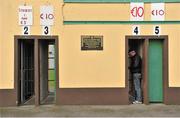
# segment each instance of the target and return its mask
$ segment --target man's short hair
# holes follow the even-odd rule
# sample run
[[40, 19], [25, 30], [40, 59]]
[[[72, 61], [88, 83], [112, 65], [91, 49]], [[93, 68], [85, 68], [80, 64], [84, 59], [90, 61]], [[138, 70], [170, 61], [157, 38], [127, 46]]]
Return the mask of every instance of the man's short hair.
[[129, 49], [128, 53], [132, 52], [130, 51], [135, 51], [136, 53], [135, 49]]

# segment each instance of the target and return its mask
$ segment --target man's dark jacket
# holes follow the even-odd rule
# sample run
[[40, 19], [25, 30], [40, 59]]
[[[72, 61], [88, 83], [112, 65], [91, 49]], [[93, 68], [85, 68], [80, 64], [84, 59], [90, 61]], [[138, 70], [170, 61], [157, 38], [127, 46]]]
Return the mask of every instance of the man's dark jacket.
[[131, 73], [141, 73], [141, 68], [142, 62], [141, 58], [137, 53], [135, 56], [131, 57], [130, 56], [131, 60], [130, 67], [129, 68]]

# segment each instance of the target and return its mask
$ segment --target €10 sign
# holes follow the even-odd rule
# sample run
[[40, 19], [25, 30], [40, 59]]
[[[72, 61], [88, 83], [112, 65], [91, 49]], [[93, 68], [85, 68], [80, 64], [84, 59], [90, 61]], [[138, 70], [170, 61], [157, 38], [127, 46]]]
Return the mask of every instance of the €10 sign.
[[[137, 2], [132, 3], [134, 2], [130, 3], [130, 20], [133, 21], [142, 21], [144, 20], [145, 12], [144, 4], [145, 3], [139, 2], [135, 3]], [[151, 9], [147, 12], [145, 13], [150, 13], [149, 14], [147, 14], [151, 16], [151, 20], [154, 21], [164, 21], [165, 16], [165, 12], [164, 3], [152, 3], [151, 5]]]
[[143, 21], [144, 19], [144, 3], [131, 3], [130, 6], [130, 17], [131, 21]]
[[52, 26], [54, 23], [54, 10], [53, 6], [41, 6], [40, 9], [40, 25], [43, 26]]
[[165, 16], [164, 3], [152, 3], [151, 6], [151, 20], [154, 21], [163, 21]]

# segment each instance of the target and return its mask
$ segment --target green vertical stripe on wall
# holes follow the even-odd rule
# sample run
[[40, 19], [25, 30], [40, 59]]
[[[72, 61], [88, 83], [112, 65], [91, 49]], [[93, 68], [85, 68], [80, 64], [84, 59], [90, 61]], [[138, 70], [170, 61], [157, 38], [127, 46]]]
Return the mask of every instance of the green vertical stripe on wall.
[[64, 0], [64, 2], [68, 2], [73, 3], [74, 2], [85, 3], [89, 3], [87, 2], [91, 3], [95, 2], [93, 3], [99, 3], [97, 2], [102, 3], [100, 2], [105, 3], [125, 3], [134, 2], [138, 2], [153, 3], [163, 2], [170, 3], [176, 3], [180, 2], [180, 0]]

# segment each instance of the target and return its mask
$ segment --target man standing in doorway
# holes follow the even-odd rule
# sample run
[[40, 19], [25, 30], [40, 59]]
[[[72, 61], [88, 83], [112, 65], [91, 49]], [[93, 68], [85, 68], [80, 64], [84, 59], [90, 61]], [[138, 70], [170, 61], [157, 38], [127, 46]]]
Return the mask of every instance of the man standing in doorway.
[[133, 104], [142, 104], [142, 100], [141, 85], [141, 68], [142, 62], [141, 58], [137, 53], [135, 50], [131, 49], [128, 53], [131, 60], [130, 66], [129, 68], [132, 75], [134, 87], [135, 89], [135, 101], [133, 101]]

